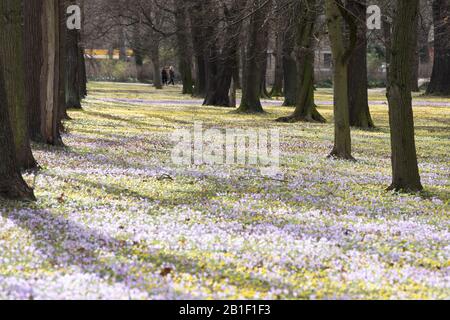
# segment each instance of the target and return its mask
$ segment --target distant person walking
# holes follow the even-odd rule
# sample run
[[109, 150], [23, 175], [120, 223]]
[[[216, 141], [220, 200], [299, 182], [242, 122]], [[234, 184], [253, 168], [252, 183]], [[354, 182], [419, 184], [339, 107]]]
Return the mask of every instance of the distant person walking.
[[170, 78], [169, 85], [172, 84], [174, 87], [175, 83], [175, 71], [173, 67], [174, 66], [170, 66], [169, 70], [169, 74]]
[[169, 78], [168, 72], [166, 67], [165, 66], [162, 70], [161, 75], [162, 81], [162, 85], [167, 85], [168, 83], [168, 76]]

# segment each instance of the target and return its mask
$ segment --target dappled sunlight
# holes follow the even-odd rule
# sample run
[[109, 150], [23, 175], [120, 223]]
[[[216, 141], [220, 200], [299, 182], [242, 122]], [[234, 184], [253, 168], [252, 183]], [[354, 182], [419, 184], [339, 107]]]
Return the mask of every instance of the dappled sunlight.
[[[0, 298], [41, 299], [186, 299], [371, 298], [448, 298], [449, 282], [449, 196], [450, 188], [448, 159], [450, 110], [444, 107], [416, 107], [418, 149], [423, 181], [427, 191], [422, 194], [398, 194], [385, 191], [390, 181], [390, 150], [386, 106], [374, 105], [372, 111], [377, 130], [353, 130], [355, 163], [325, 159], [333, 144], [332, 106], [320, 106], [320, 112], [329, 120], [329, 124], [281, 124], [274, 121], [277, 117], [291, 113], [291, 109], [278, 106], [267, 106], [267, 114], [260, 116], [235, 115], [227, 108], [203, 107], [198, 104], [152, 105], [100, 101], [104, 98], [179, 101], [194, 100], [179, 94], [179, 88], [157, 91], [149, 86], [93, 83], [89, 86], [90, 96], [80, 111], [69, 112], [73, 121], [66, 122], [67, 132], [62, 136], [66, 147], [53, 148], [34, 145], [35, 155], [43, 169], [37, 173], [28, 173], [24, 177], [35, 190], [38, 201], [33, 204], [7, 203], [0, 216]], [[261, 176], [257, 168], [238, 165], [210, 167], [206, 165], [179, 167], [171, 162], [171, 133], [178, 128], [192, 129], [194, 121], [203, 121], [205, 128], [279, 128], [281, 132], [281, 166], [285, 178], [277, 179]], [[318, 99], [331, 99], [327, 90], [318, 90]]]

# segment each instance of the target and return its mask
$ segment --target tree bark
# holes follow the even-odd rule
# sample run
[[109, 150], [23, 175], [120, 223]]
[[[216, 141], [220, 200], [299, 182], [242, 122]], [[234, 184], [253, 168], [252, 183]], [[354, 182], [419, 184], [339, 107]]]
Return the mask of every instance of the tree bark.
[[348, 87], [352, 89], [348, 91], [349, 99], [350, 125], [357, 128], [366, 129], [374, 128], [374, 124], [370, 112], [368, 100], [367, 55], [367, 27], [365, 23], [367, 15], [367, 8], [366, 1], [350, 0], [347, 3], [346, 8], [350, 13], [356, 17], [358, 21], [357, 26], [357, 41], [356, 46], [353, 52], [348, 65]]
[[29, 129], [31, 141], [39, 142], [45, 142], [42, 135], [41, 128], [41, 115], [42, 109], [41, 102], [41, 74], [43, 66], [43, 37], [41, 25], [42, 25], [43, 1], [24, 1], [24, 18], [25, 40], [25, 68], [29, 71], [25, 73], [26, 80], [25, 82], [26, 102], [29, 112]]
[[[6, 99], [5, 84], [3, 78], [3, 73], [0, 73], [0, 197], [13, 200], [35, 200], [32, 189], [25, 183], [20, 174], [18, 163], [16, 157], [13, 134], [10, 122], [9, 108], [6, 104]], [[3, 3], [6, 2], [2, 0], [0, 6], [3, 10]], [[0, 57], [0, 70], [3, 64]]]
[[60, 126], [58, 122], [59, 118], [59, 106], [60, 92], [59, 88], [60, 84], [60, 47], [59, 42], [60, 38], [59, 0], [43, 0], [43, 10], [41, 18], [42, 23], [43, 47], [43, 68], [41, 74], [40, 96], [41, 100], [41, 135], [44, 142], [49, 144], [56, 145], [61, 144], [61, 139], [59, 133]]
[[6, 99], [2, 102], [8, 107], [13, 133], [14, 143], [17, 162], [20, 169], [33, 169], [38, 166], [31, 152], [28, 118], [28, 112], [25, 97], [25, 68], [24, 47], [23, 10], [22, 1], [12, 0], [2, 0], [0, 3], [0, 58], [3, 62], [0, 71], [2, 73], [6, 94]]
[[28, 72], [26, 74], [26, 98], [30, 113], [29, 124], [31, 140], [38, 142], [58, 145], [62, 144], [60, 133], [62, 129], [62, 119], [68, 118], [66, 113], [65, 68], [65, 33], [66, 29], [64, 15], [65, 10], [64, 1], [52, 0], [24, 2], [26, 36], [25, 40], [26, 54], [25, 59]]
[[252, 8], [255, 12], [250, 19], [250, 24], [248, 28], [248, 39], [247, 58], [245, 64], [243, 94], [240, 107], [236, 110], [240, 113], [264, 113], [260, 100], [261, 82], [261, 76], [263, 64], [267, 63], [266, 48], [266, 39], [267, 35], [266, 30], [267, 29], [266, 20], [272, 1], [252, 0]]
[[434, 0], [433, 3], [434, 38], [434, 65], [430, 84], [427, 90], [427, 95], [450, 96], [450, 19], [450, 1], [446, 0]]
[[389, 103], [389, 115], [391, 131], [392, 164], [393, 172], [393, 181], [390, 190], [412, 192], [423, 190], [420, 180], [415, 142], [414, 125], [411, 91], [411, 73], [410, 62], [414, 53], [414, 48], [416, 40], [416, 30], [411, 27], [418, 13], [418, 0], [397, 0], [396, 15], [394, 21], [391, 49], [391, 63], [389, 77], [389, 84], [387, 90], [387, 95]]
[[[334, 66], [334, 106], [335, 128], [335, 144], [330, 156], [332, 158], [347, 160], [354, 160], [351, 151], [351, 139], [348, 91], [348, 67], [350, 56], [356, 44], [356, 35], [357, 29], [353, 19], [344, 8], [340, 0], [326, 0], [326, 15], [333, 58]], [[351, 39], [348, 49], [346, 43], [343, 31], [343, 27], [344, 17], [349, 26]]]

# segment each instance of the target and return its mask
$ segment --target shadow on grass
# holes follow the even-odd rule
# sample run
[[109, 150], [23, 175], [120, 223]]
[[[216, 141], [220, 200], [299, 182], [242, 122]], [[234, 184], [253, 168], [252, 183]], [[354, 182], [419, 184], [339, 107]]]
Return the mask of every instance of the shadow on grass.
[[[139, 289], [146, 292], [153, 289], [152, 285], [157, 285], [156, 293], [164, 293], [164, 286], [168, 286], [164, 279], [169, 274], [175, 275], [185, 273], [195, 276], [199, 275], [206, 276], [217, 281], [229, 278], [229, 284], [250, 290], [269, 291], [273, 286], [280, 285], [278, 281], [270, 282], [257, 275], [244, 271], [238, 271], [238, 266], [230, 263], [224, 264], [206, 257], [200, 253], [194, 257], [179, 253], [167, 253], [155, 248], [151, 248], [146, 242], [120, 239], [114, 237], [74, 221], [56, 215], [49, 211], [39, 210], [20, 209], [4, 215], [22, 229], [29, 230], [33, 238], [36, 249], [46, 259], [46, 263], [50, 269], [66, 270], [75, 267], [86, 273], [93, 273], [105, 281], [122, 284], [128, 289]], [[191, 292], [180, 292], [178, 298], [192, 298]], [[102, 257], [99, 255], [112, 252], [113, 258]], [[164, 266], [172, 263], [176, 268], [175, 270]]]

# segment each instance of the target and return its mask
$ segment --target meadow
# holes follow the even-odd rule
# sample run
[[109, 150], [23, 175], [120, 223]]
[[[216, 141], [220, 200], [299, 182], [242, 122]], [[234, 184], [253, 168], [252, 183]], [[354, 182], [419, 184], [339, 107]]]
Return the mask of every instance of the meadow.
[[[65, 123], [64, 147], [32, 146], [42, 170], [25, 174], [26, 181], [35, 188], [37, 203], [0, 202], [0, 299], [450, 299], [450, 99], [427, 98], [415, 93], [415, 118], [418, 155], [424, 192], [417, 194], [400, 194], [386, 191], [391, 181], [390, 144], [387, 106], [382, 90], [370, 91], [371, 110], [377, 129], [368, 131], [352, 130], [354, 163], [326, 159], [333, 145], [332, 91], [320, 89], [316, 93], [319, 110], [328, 120], [327, 124], [281, 124], [273, 120], [288, 115], [293, 109], [279, 106], [279, 101], [264, 101], [266, 115], [240, 115], [227, 108], [203, 107], [198, 100], [179, 94], [179, 87], [156, 90], [146, 85], [103, 83], [89, 83], [89, 94], [81, 110], [69, 111], [72, 120]], [[278, 128], [281, 133], [281, 168], [284, 174], [283, 180], [261, 176], [257, 167], [237, 165], [229, 166], [175, 166], [171, 160], [171, 133], [178, 128], [191, 129], [195, 121], [202, 121], [206, 128]]]

